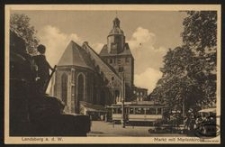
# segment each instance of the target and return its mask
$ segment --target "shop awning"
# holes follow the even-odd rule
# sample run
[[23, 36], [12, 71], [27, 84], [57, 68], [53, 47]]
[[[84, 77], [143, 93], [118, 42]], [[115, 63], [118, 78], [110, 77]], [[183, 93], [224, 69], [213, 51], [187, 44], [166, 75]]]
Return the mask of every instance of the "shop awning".
[[107, 111], [104, 106], [98, 105], [96, 105], [82, 101], [81, 103], [80, 101], [81, 106], [85, 108], [87, 110], [85, 111], [94, 112], [105, 112], [103, 113], [107, 112]]

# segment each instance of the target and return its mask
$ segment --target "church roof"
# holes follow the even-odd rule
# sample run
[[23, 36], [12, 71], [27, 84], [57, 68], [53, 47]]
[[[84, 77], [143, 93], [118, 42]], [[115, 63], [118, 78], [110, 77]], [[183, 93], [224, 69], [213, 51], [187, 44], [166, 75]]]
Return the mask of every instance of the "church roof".
[[[109, 53], [107, 49], [107, 44], [105, 44], [99, 54], [101, 56], [115, 56], [116, 54]], [[124, 47], [124, 48], [123, 52], [122, 52], [116, 55], [131, 55], [133, 57], [128, 44], [127, 42]]]
[[114, 68], [111, 67], [108, 63], [103, 60], [102, 59], [100, 55], [95, 52], [95, 50], [90, 47], [87, 42], [84, 42], [83, 46], [89, 47], [88, 48], [94, 55], [95, 53], [95, 57], [93, 58], [98, 58], [98, 61], [102, 63], [99, 64], [103, 65], [103, 63], [106, 67], [107, 65], [107, 69], [108, 67], [111, 71], [112, 72], [118, 76], [118, 75]]
[[60, 60], [59, 61], [58, 66], [65, 66], [72, 65], [81, 67], [94, 69], [91, 61], [90, 60], [89, 56], [88, 55], [83, 48], [78, 45], [78, 44], [73, 41], [71, 41], [64, 52]]
[[99, 54], [101, 56], [108, 55], [109, 54], [107, 49], [107, 45], [105, 44], [101, 50]]

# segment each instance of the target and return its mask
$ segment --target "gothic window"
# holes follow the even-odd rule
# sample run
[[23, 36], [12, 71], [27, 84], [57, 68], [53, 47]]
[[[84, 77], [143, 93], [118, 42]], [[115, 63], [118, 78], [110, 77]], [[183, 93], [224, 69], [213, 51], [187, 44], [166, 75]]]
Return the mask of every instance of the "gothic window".
[[62, 86], [61, 84], [62, 88], [61, 86], [62, 92], [61, 94], [62, 100], [66, 105], [67, 101], [67, 87], [68, 79], [66, 74], [64, 73], [61, 78], [61, 80]]
[[82, 100], [80, 101], [84, 100], [84, 77], [81, 73], [78, 77], [78, 101], [79, 101]]
[[71, 77], [71, 83], [74, 84], [75, 82], [75, 77], [74, 79], [75, 73], [75, 69], [72, 68], [71, 71], [71, 75], [72, 79]]

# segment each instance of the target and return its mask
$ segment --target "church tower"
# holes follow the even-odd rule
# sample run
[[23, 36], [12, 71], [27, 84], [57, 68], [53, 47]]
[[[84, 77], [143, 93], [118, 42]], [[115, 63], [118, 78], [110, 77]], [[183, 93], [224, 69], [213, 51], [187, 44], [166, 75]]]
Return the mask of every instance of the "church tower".
[[126, 101], [128, 101], [132, 99], [132, 95], [134, 78], [134, 59], [130, 50], [128, 43], [126, 43], [125, 38], [124, 32], [123, 31], [120, 27], [120, 20], [116, 17], [113, 21], [113, 25], [112, 29], [107, 37], [107, 44], [104, 45], [99, 55], [100, 55], [101, 58], [113, 68], [120, 77], [122, 79], [124, 79], [125, 83], [126, 91], [125, 98], [126, 96]]
[[113, 22], [113, 27], [109, 34], [107, 38], [107, 48], [109, 53], [114, 54], [118, 54], [122, 52], [123, 52], [125, 43], [125, 37], [123, 32], [120, 28], [120, 20], [117, 18], [115, 18]]

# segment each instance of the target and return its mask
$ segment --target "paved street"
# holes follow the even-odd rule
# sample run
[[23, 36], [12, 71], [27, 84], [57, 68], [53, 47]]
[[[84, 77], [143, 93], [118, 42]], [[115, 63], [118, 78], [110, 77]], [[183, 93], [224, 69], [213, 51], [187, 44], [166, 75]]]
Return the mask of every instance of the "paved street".
[[151, 134], [147, 131], [152, 127], [144, 126], [137, 126], [131, 127], [133, 126], [127, 126], [124, 128], [123, 129], [121, 124], [117, 124], [113, 125], [112, 123], [101, 121], [92, 121], [91, 132], [88, 133], [88, 136], [94, 137], [94, 136], [98, 137], [105, 136], [141, 136], [139, 137], [146, 136], [144, 137], [150, 136], [154, 137], [161, 136], [171, 136], [169, 137], [176, 136], [185, 136], [187, 135], [181, 134]]

